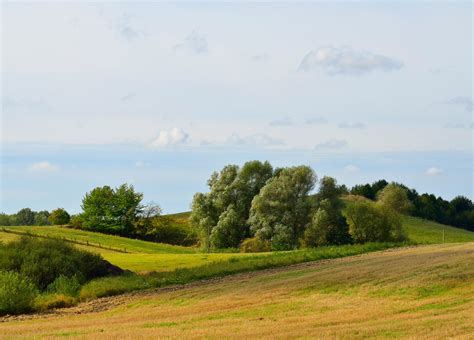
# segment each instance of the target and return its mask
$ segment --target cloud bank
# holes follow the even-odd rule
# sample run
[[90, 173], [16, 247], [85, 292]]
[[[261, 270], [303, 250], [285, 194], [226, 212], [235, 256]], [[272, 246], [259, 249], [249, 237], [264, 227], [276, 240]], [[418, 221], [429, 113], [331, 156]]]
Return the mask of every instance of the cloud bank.
[[180, 145], [186, 143], [190, 135], [182, 129], [178, 128], [173, 128], [169, 130], [163, 130], [159, 132], [158, 136], [155, 140], [151, 142], [150, 146], [157, 148], [163, 148], [175, 146]]
[[386, 56], [376, 54], [367, 51], [355, 50], [350, 47], [334, 47], [328, 46], [319, 48], [308, 52], [299, 65], [298, 70], [306, 72], [316, 69], [321, 69], [330, 75], [362, 75], [377, 71], [392, 71], [401, 69], [404, 63]]

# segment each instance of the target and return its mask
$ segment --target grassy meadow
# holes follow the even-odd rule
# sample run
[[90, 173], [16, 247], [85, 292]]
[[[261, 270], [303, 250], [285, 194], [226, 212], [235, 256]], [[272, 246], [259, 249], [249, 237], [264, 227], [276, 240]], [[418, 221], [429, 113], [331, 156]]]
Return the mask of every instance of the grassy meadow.
[[391, 337], [414, 338], [470, 338], [474, 332], [474, 243], [430, 245], [411, 248], [403, 248], [322, 262], [302, 264], [292, 267], [235, 275], [215, 281], [192, 284], [178, 287], [110, 298], [100, 301], [101, 309], [88, 304], [37, 318], [15, 319], [0, 323], [0, 337], [9, 338], [52, 338], [63, 337], [96, 338], [124, 338], [128, 337], [157, 338], [288, 338], [292, 337], [315, 338], [382, 338]]
[[[226, 262], [240, 258], [247, 258], [253, 254], [239, 253], [205, 253], [194, 247], [185, 247], [145, 241], [56, 226], [15, 226], [3, 228], [17, 232], [28, 232], [34, 235], [38, 235], [75, 240], [82, 242], [89, 242], [90, 246], [81, 244], [76, 246], [80, 248], [101, 254], [108, 261], [124, 269], [139, 273], [164, 272], [185, 268], [194, 268], [217, 262]], [[443, 225], [438, 223], [409, 216], [403, 216], [403, 228], [408, 238], [410, 243], [425, 244], [443, 243], [443, 230], [444, 232], [444, 242], [448, 243], [459, 242], [474, 242], [474, 233], [465, 230]], [[168, 215], [174, 223], [184, 226], [188, 225], [189, 212], [177, 214]], [[0, 241], [8, 242], [19, 237], [19, 235], [4, 232], [0, 230]], [[259, 253], [258, 257], [271, 255], [271, 253]], [[127, 251], [127, 253], [116, 251], [114, 249]], [[102, 248], [96, 246], [100, 244]]]

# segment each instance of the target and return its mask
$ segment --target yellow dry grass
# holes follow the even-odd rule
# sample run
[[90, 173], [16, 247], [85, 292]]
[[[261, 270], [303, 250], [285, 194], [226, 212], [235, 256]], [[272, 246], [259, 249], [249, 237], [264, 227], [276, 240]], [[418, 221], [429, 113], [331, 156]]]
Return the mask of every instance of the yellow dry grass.
[[0, 338], [52, 338], [65, 337], [112, 339], [121, 338], [355, 338], [399, 337], [404, 338], [474, 338], [474, 242], [464, 244], [434, 245], [394, 250], [316, 263], [302, 264], [288, 268], [241, 274], [202, 284], [192, 284], [180, 289], [148, 292], [114, 298], [117, 302], [113, 308], [93, 313], [84, 310], [79, 315], [80, 308], [60, 311], [58, 315], [47, 315], [29, 319], [0, 322]]

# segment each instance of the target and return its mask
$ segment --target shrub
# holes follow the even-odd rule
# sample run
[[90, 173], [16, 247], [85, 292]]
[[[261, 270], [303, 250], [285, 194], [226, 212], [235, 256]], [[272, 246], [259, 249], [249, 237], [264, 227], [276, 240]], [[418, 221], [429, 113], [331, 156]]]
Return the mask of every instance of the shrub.
[[244, 240], [241, 244], [240, 249], [241, 252], [247, 253], [266, 252], [271, 251], [271, 247], [270, 242], [262, 240], [261, 238], [257, 237], [252, 237], [254, 238], [249, 238]]
[[69, 277], [62, 275], [60, 275], [47, 287], [47, 291], [52, 293], [63, 294], [70, 296], [76, 296], [78, 293], [81, 286], [80, 281], [76, 275]]
[[75, 297], [70, 296], [62, 294], [50, 293], [40, 295], [35, 299], [34, 304], [34, 309], [38, 311], [44, 311], [55, 308], [63, 308], [72, 306], [76, 304], [77, 300]]
[[28, 279], [21, 276], [17, 273], [10, 271], [0, 271], [0, 315], [9, 314], [17, 314], [31, 311], [33, 307], [33, 299], [37, 296], [38, 292], [36, 288]]
[[71, 277], [75, 275], [81, 283], [92, 278], [107, 275], [109, 267], [108, 263], [102, 259], [100, 255], [91, 253], [77, 249], [63, 241], [47, 239], [44, 240], [31, 237], [22, 237], [20, 240], [12, 242], [6, 245], [0, 245], [0, 270], [9, 271], [14, 271], [29, 279], [38, 289], [43, 290], [60, 276]]

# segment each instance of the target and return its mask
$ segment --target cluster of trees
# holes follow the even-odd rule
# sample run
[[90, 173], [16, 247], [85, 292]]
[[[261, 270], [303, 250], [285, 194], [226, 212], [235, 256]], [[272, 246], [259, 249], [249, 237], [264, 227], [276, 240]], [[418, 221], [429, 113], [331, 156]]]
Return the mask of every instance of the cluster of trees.
[[343, 211], [344, 204], [339, 197], [348, 190], [343, 186], [338, 186], [334, 178], [324, 177], [319, 183], [319, 192], [315, 195], [311, 194], [317, 182], [317, 176], [309, 166], [300, 166], [274, 169], [268, 162], [251, 161], [246, 163], [240, 168], [236, 165], [229, 165], [211, 175], [208, 184], [210, 191], [206, 193], [198, 193], [193, 197], [191, 220], [192, 225], [199, 230], [202, 245], [208, 249], [241, 247], [250, 250], [284, 250], [296, 248], [301, 245], [309, 247], [356, 242], [382, 241], [399, 240], [403, 238], [399, 214], [404, 208], [398, 207], [409, 205], [405, 191], [397, 185], [390, 185], [377, 203], [365, 202], [353, 202], [344, 216]]
[[69, 214], [65, 209], [61, 208], [54, 209], [51, 213], [47, 210], [41, 211], [34, 211], [29, 208], [23, 208], [15, 214], [8, 215], [4, 213], [0, 213], [0, 226], [23, 225], [37, 226], [52, 225], [65, 225], [69, 223], [71, 218]]
[[70, 223], [72, 227], [98, 232], [173, 244], [182, 245], [190, 245], [196, 243], [196, 236], [186, 228], [180, 225], [173, 224], [169, 219], [161, 215], [162, 211], [159, 205], [154, 203], [142, 204], [143, 194], [135, 191], [134, 186], [123, 184], [115, 188], [107, 186], [97, 187], [85, 195], [82, 201], [82, 213], [73, 217]]
[[[401, 184], [397, 184], [402, 188], [406, 190], [408, 198], [411, 204], [410, 208], [407, 212], [414, 216], [423, 218], [469, 230], [474, 232], [474, 205], [472, 201], [466, 197], [462, 196], [458, 196], [450, 201], [445, 200], [432, 194], [425, 193], [420, 195], [415, 189], [411, 189]], [[352, 188], [350, 192], [353, 194], [363, 196], [370, 199], [375, 199], [380, 192], [389, 184], [384, 180], [380, 180], [371, 184], [357, 185]]]

